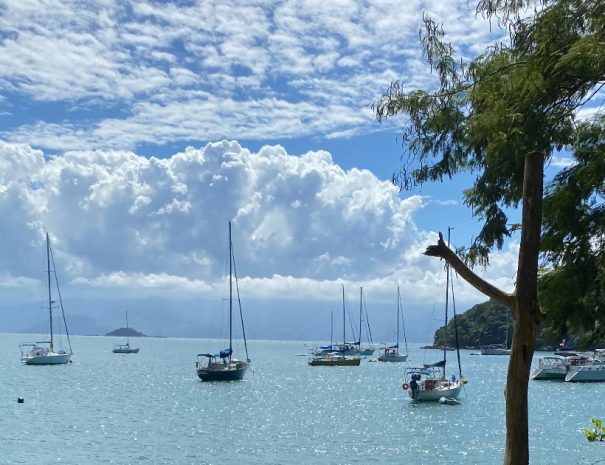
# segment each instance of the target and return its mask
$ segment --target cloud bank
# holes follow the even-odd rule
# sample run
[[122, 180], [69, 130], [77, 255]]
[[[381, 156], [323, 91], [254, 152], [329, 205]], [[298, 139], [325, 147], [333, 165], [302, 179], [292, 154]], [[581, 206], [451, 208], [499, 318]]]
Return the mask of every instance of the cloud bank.
[[23, 286], [44, 275], [44, 231], [50, 232], [62, 280], [83, 290], [109, 290], [145, 295], [155, 292], [171, 295], [212, 295], [223, 285], [228, 261], [226, 257], [228, 222], [233, 221], [233, 239], [242, 293], [258, 298], [333, 299], [339, 283], [363, 285], [372, 293], [391, 297], [398, 282], [414, 302], [432, 297], [443, 279], [443, 265], [420, 254], [437, 234], [417, 229], [413, 215], [424, 207], [422, 196], [401, 197], [398, 188], [363, 169], [342, 170], [327, 152], [309, 152], [295, 157], [279, 146], [265, 146], [255, 153], [232, 141], [222, 141], [199, 148], [190, 148], [164, 159], [144, 157], [125, 151], [72, 151], [53, 158], [22, 144], [0, 143], [0, 213], [4, 219], [3, 240], [0, 244], [0, 285]]

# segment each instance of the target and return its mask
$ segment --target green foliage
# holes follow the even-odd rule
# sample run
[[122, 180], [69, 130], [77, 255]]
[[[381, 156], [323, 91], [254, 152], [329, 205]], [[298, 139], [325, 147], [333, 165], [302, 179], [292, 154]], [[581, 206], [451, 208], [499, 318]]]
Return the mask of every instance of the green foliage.
[[[496, 16], [501, 24], [508, 27], [511, 37], [510, 45], [496, 44], [483, 54], [466, 63], [453, 58], [454, 48], [443, 41], [445, 33], [429, 18], [425, 18], [425, 34], [422, 39], [424, 55], [439, 78], [439, 88], [433, 91], [417, 90], [406, 92], [403, 84], [396, 81], [373, 107], [378, 121], [403, 113], [410, 119], [403, 134], [406, 147], [410, 152], [398, 174], [394, 178], [402, 188], [410, 188], [428, 181], [439, 181], [463, 171], [470, 171], [476, 174], [475, 184], [464, 192], [465, 202], [483, 222], [482, 229], [465, 254], [470, 263], [488, 264], [488, 251], [494, 247], [502, 247], [504, 239], [511, 234], [505, 208], [518, 206], [522, 196], [523, 167], [525, 155], [532, 152], [540, 152], [549, 157], [554, 150], [573, 146], [576, 135], [576, 112], [601, 88], [605, 75], [605, 3], [601, 0], [564, 0], [535, 2], [519, 0], [482, 0], [477, 7], [478, 12], [487, 16]], [[534, 3], [543, 4], [532, 20], [519, 18], [519, 11]]]
[[[476, 348], [487, 345], [508, 343], [510, 345], [513, 332], [513, 319], [512, 312], [506, 307], [495, 301], [491, 300], [474, 306], [462, 314], [455, 317], [458, 328], [459, 343], [462, 348]], [[453, 346], [455, 341], [454, 318], [448, 322], [447, 327], [441, 327], [435, 332], [434, 346]]]
[[569, 330], [584, 333], [585, 344], [605, 338], [605, 115], [598, 115], [594, 121], [583, 123], [578, 126], [572, 149], [577, 163], [562, 170], [547, 189], [544, 206], [544, 224], [542, 240], [542, 251], [550, 264], [540, 275], [540, 300], [548, 321], [558, 322], [560, 333], [564, 334]]
[[603, 424], [602, 420], [596, 418], [592, 418], [591, 422], [594, 428], [590, 429], [582, 429], [583, 433], [589, 442], [594, 442], [598, 441], [605, 442], [605, 427]]
[[[512, 312], [506, 307], [493, 300], [490, 300], [474, 306], [456, 317], [460, 347], [470, 349], [491, 345], [508, 343], [509, 348], [512, 340], [515, 322]], [[587, 332], [571, 327], [565, 324], [568, 318], [573, 320], [579, 318], [572, 305], [573, 294], [563, 294], [562, 299], [570, 304], [561, 307], [567, 309], [567, 316], [548, 317], [541, 327], [540, 332], [536, 340], [536, 350], [556, 350], [564, 338], [580, 351], [597, 346], [601, 347], [605, 346], [605, 338], [597, 338], [593, 331]], [[441, 327], [435, 331], [433, 346], [441, 347], [446, 346], [450, 347], [454, 346], [455, 337], [454, 318], [448, 322], [447, 327]], [[572, 286], [575, 281], [572, 277], [561, 275], [561, 278], [549, 283], [555, 288], [544, 293], [549, 296], [555, 296], [559, 294], [556, 289], [559, 284]]]

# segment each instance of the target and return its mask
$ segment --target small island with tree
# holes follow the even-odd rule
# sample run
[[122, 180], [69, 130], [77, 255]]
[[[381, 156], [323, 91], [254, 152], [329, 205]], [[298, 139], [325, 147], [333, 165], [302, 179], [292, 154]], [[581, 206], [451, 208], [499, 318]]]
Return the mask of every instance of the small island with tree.
[[147, 337], [146, 335], [133, 329], [134, 328], [126, 328], [122, 327], [114, 330], [104, 335], [106, 336], [129, 337]]

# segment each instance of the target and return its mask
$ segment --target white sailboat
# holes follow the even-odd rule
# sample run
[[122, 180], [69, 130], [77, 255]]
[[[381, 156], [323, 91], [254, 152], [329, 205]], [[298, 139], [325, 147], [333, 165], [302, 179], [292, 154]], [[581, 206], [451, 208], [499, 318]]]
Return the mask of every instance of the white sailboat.
[[378, 358], [379, 361], [384, 362], [406, 362], [408, 355], [407, 338], [405, 334], [405, 325], [403, 325], [405, 348], [405, 353], [400, 353], [399, 350], [400, 326], [400, 317], [403, 322], [403, 316], [401, 310], [401, 303], [400, 290], [398, 285], [397, 290], [397, 296], [396, 329], [396, 344], [392, 346], [381, 349], [381, 353]]
[[360, 287], [360, 298], [359, 321], [359, 338], [356, 343], [357, 347], [357, 355], [364, 356], [372, 356], [376, 349], [372, 346], [371, 335], [369, 328], [369, 322], [367, 318], [367, 311], [366, 314], [366, 323], [368, 331], [369, 346], [361, 346], [361, 337], [363, 326], [363, 312], [364, 308], [363, 287]]
[[[69, 363], [73, 352], [71, 346], [61, 296], [59, 289], [49, 236], [47, 232], [46, 237], [47, 276], [48, 292], [49, 330], [49, 340], [45, 341], [25, 342], [20, 344], [21, 356], [20, 360], [22, 364], [31, 365], [59, 365]], [[53, 326], [53, 311], [55, 302], [52, 295], [52, 285], [51, 274], [54, 274], [57, 293], [59, 300], [59, 306], [64, 324], [67, 339], [69, 347], [69, 353], [65, 350], [55, 348], [55, 344]]]
[[216, 354], [205, 353], [197, 354], [196, 368], [196, 372], [199, 378], [203, 381], [231, 381], [243, 379], [251, 361], [248, 356], [247, 346], [239, 293], [236, 275], [236, 287], [240, 312], [240, 317], [246, 355], [246, 361], [239, 360], [233, 357], [233, 279], [235, 264], [233, 254], [233, 247], [231, 235], [231, 222], [229, 222], [229, 327], [229, 347], [220, 351]]
[[[459, 372], [457, 377], [453, 374], [450, 379], [446, 377], [446, 357], [447, 351], [444, 343], [443, 358], [441, 361], [431, 364], [425, 364], [421, 367], [410, 367], [406, 369], [404, 376], [403, 390], [408, 392], [409, 396], [415, 401], [437, 401], [441, 403], [455, 403], [464, 385], [467, 381], [462, 377], [460, 359], [458, 339], [456, 329], [456, 350], [458, 361]], [[447, 328], [448, 318], [449, 291], [450, 283], [450, 267], [446, 263], [446, 285], [445, 308], [445, 328]], [[450, 242], [449, 238], [450, 228], [448, 228], [448, 247]], [[456, 322], [455, 315], [455, 305], [454, 308], [454, 323]], [[452, 286], [452, 301], [454, 299]]]
[[[347, 350], [356, 351], [356, 346], [351, 348], [352, 344], [343, 343], [342, 345], [333, 345], [331, 340], [330, 346], [321, 349], [321, 350], [314, 352], [307, 362], [311, 366], [360, 366], [361, 359], [356, 353], [353, 355], [347, 353]], [[342, 289], [343, 326], [343, 341], [346, 341], [346, 310], [344, 288], [343, 284]], [[331, 329], [333, 320], [331, 316]]]
[[138, 353], [140, 348], [131, 347], [129, 343], [129, 331], [128, 316], [128, 312], [126, 309], [126, 328], [127, 332], [126, 339], [126, 344], [115, 344], [112, 352], [115, 353], [125, 354]]
[[[335, 345], [335, 350], [346, 356], [368, 356], [374, 354], [375, 348], [371, 346], [371, 336], [368, 323], [368, 337], [370, 345], [362, 347], [361, 342], [361, 335], [363, 327], [363, 311], [364, 307], [363, 288], [360, 286], [360, 302], [359, 325], [359, 338], [353, 342], [347, 342], [344, 338], [342, 344]], [[344, 315], [345, 309], [344, 286], [343, 287], [343, 318], [347, 318]], [[353, 338], [355, 339], [355, 334], [353, 334]], [[367, 311], [366, 313], [366, 320], [367, 318]], [[345, 323], [343, 319], [343, 326]], [[352, 319], [351, 324], [352, 326]]]

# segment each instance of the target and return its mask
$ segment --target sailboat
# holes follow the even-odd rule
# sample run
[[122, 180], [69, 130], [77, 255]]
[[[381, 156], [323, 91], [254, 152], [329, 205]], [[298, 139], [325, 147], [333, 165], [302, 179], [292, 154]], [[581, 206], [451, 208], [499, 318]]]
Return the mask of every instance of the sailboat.
[[[329, 349], [326, 347], [312, 354], [308, 361], [309, 366], [359, 366], [361, 361], [360, 356], [352, 356], [345, 353], [343, 349], [350, 346], [344, 342], [342, 345], [334, 346], [331, 341]], [[344, 284], [342, 288], [343, 324], [343, 342], [346, 341], [346, 313], [344, 289]], [[331, 316], [331, 329], [332, 327], [333, 319]]]
[[405, 324], [403, 327], [404, 333], [405, 349], [406, 347], [405, 353], [400, 353], [399, 348], [400, 324], [399, 326], [400, 317], [403, 321], [403, 317], [401, 311], [401, 303], [400, 290], [398, 285], [397, 290], [397, 311], [396, 315], [397, 323], [396, 340], [396, 344], [392, 346], [382, 349], [381, 348], [382, 352], [377, 359], [382, 362], [406, 362], [408, 355], [407, 339], [405, 333]]
[[[24, 342], [20, 344], [21, 356], [21, 363], [28, 365], [59, 365], [69, 363], [73, 352], [71, 346], [61, 296], [59, 289], [49, 236], [47, 232], [46, 237], [47, 276], [48, 290], [49, 331], [49, 341]], [[53, 299], [51, 273], [55, 276], [55, 283], [63, 321], [65, 326], [65, 330], [69, 347], [69, 352], [62, 349], [55, 350], [55, 346], [53, 326], [53, 308], [57, 308]]]
[[[455, 311], [455, 304], [454, 307], [454, 325], [456, 332], [456, 351], [457, 355], [459, 372], [457, 377], [453, 374], [449, 380], [446, 376], [446, 355], [447, 351], [444, 344], [443, 356], [442, 360], [432, 364], [425, 364], [421, 367], [408, 367], [405, 371], [404, 375], [403, 390], [408, 392], [409, 396], [415, 401], [437, 401], [441, 403], [457, 403], [456, 400], [467, 381], [462, 377]], [[448, 318], [449, 290], [450, 284], [450, 266], [446, 263], [445, 321], [445, 328], [447, 328]], [[448, 248], [450, 241], [450, 228], [448, 228]], [[452, 286], [452, 301], [454, 299]]]
[[139, 348], [135, 348], [130, 346], [129, 341], [129, 336], [128, 313], [126, 309], [126, 328], [127, 332], [126, 339], [126, 344], [118, 344], [114, 345], [112, 352], [115, 353], [126, 354], [135, 353], [139, 353]]
[[481, 355], [510, 355], [511, 351], [508, 347], [508, 343], [510, 320], [510, 312], [511, 311], [507, 310], [507, 319], [505, 337], [505, 342], [502, 344], [498, 344], [490, 345], [485, 347], [480, 350]]
[[[369, 356], [374, 354], [375, 348], [371, 346], [361, 347], [361, 339], [363, 316], [363, 287], [360, 287], [360, 299], [359, 322], [359, 339], [355, 344], [357, 347], [357, 354], [363, 356]], [[371, 344], [371, 332], [369, 338]], [[368, 325], [368, 332], [369, 330], [369, 323]], [[366, 316], [367, 318], [367, 311]]]
[[203, 381], [231, 381], [243, 379], [251, 361], [248, 356], [247, 345], [239, 295], [239, 289], [237, 285], [237, 277], [235, 275], [237, 295], [239, 306], [242, 331], [246, 354], [246, 361], [242, 361], [233, 357], [233, 277], [235, 269], [235, 264], [233, 254], [233, 245], [231, 235], [231, 222], [229, 222], [229, 232], [228, 236], [229, 244], [229, 347], [225, 349], [220, 350], [218, 354], [203, 353], [197, 354], [196, 369], [198, 377]]

